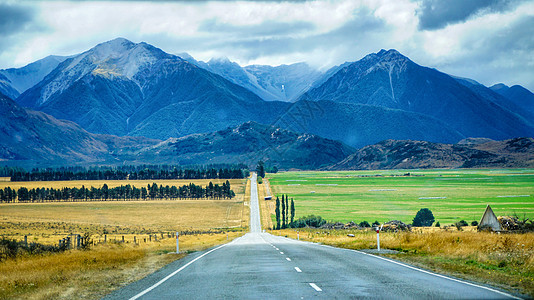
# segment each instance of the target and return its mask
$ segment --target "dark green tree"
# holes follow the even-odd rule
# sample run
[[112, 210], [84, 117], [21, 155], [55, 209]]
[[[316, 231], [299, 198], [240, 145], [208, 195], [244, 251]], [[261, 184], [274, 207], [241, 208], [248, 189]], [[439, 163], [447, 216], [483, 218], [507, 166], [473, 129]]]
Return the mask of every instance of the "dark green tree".
[[294, 200], [295, 199], [291, 198], [291, 205], [290, 209], [291, 215], [291, 221], [290, 225], [291, 224], [294, 222], [295, 212]]
[[288, 195], [286, 195], [285, 200], [285, 207], [286, 211], [285, 215], [286, 219], [285, 221], [286, 225], [287, 228], [289, 224], [288, 220], [289, 222], [289, 200]]
[[265, 177], [265, 168], [264, 163], [263, 161], [259, 161], [257, 167], [256, 166], [256, 171], [258, 175], [259, 176], [263, 178]]
[[280, 201], [278, 196], [276, 199], [275, 213], [276, 215], [276, 229], [279, 230], [280, 228]]
[[285, 229], [286, 227], [286, 202], [283, 194], [282, 196], [282, 227], [280, 228]]
[[435, 219], [432, 212], [427, 208], [424, 208], [419, 210], [413, 220], [413, 221], [412, 225], [418, 227], [426, 227], [430, 226], [434, 223]]

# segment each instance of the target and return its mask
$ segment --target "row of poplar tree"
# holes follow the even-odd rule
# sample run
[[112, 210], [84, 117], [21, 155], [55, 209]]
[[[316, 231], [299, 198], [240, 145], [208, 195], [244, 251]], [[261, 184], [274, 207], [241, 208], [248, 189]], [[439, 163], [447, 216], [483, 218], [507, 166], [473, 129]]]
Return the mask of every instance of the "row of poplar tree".
[[[294, 201], [292, 197], [290, 203], [288, 195], [282, 195], [281, 202], [277, 195], [276, 202], [275, 212], [276, 216], [276, 230], [287, 228], [292, 226], [290, 225], [294, 222], [295, 210]], [[281, 205], [281, 210], [279, 209]]]
[[236, 196], [232, 189], [228, 180], [221, 185], [210, 182], [205, 188], [201, 186], [192, 183], [178, 187], [176, 186], [165, 186], [154, 183], [145, 187], [138, 188], [130, 185], [120, 186], [110, 189], [106, 183], [100, 188], [93, 187], [89, 188], [82, 187], [80, 188], [37, 188], [29, 189], [22, 187], [17, 190], [7, 187], [0, 190], [0, 202], [6, 203], [15, 202], [44, 202], [61, 201], [68, 202], [91, 201], [130, 200], [183, 199], [199, 199], [203, 198], [212, 199], [230, 199]]
[[167, 165], [146, 165], [142, 167], [136, 166], [122, 166], [114, 168], [106, 167], [99, 167], [86, 169], [81, 167], [69, 167], [57, 168], [34, 169], [29, 172], [20, 168], [2, 168], [1, 173], [8, 177], [11, 177], [11, 181], [57, 181], [80, 180], [146, 180], [169, 179], [242, 179], [248, 177], [250, 173], [246, 167], [240, 165], [221, 168], [209, 167], [188, 168], [184, 169], [179, 166]]

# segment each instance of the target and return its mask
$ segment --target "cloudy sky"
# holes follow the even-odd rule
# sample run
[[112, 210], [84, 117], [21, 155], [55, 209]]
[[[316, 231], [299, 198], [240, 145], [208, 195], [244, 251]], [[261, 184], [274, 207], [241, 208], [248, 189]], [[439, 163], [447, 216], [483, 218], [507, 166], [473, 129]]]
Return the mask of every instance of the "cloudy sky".
[[242, 65], [255, 64], [279, 65], [304, 61], [321, 69], [348, 61], [355, 61], [370, 53], [377, 52], [381, 49], [396, 49], [419, 64], [435, 68], [450, 74], [474, 79], [486, 85], [503, 82], [509, 85], [520, 84], [534, 92], [534, 1], [509, 0], [382, 0], [296, 1], [23, 1], [0, 0], [0, 68], [19, 67], [49, 55], [70, 55], [82, 52], [101, 42], [121, 37], [137, 42], [144, 41], [173, 54], [187, 52], [200, 61], [224, 56]]

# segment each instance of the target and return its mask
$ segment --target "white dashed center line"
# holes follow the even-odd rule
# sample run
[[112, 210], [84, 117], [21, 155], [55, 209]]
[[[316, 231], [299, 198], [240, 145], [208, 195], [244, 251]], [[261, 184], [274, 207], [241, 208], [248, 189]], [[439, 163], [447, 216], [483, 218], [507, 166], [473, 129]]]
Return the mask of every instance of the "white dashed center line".
[[287, 261], [291, 261], [291, 259], [290, 258], [286, 258]]
[[309, 285], [317, 291], [320, 292], [322, 291], [322, 289], [318, 287], [315, 283], [309, 283]]
[[285, 254], [282, 252], [280, 252], [280, 254]]
[[297, 267], [296, 267], [295, 266], [295, 270], [300, 273], [303, 271], [299, 268]]

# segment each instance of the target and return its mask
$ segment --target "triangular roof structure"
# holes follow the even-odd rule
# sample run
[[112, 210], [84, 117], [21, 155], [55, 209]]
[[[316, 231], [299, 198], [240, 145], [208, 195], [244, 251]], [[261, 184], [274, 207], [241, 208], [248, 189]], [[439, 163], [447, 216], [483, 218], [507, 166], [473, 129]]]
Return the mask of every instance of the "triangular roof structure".
[[478, 228], [481, 229], [491, 228], [494, 231], [501, 231], [502, 229], [500, 224], [496, 216], [490, 206], [491, 205], [487, 205], [486, 209], [479, 223]]

